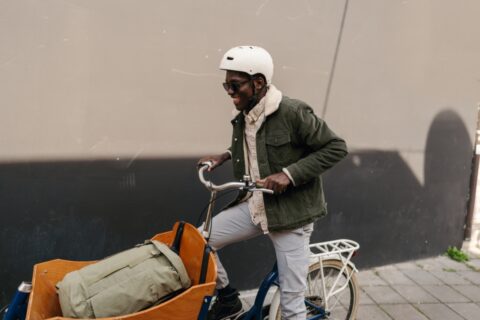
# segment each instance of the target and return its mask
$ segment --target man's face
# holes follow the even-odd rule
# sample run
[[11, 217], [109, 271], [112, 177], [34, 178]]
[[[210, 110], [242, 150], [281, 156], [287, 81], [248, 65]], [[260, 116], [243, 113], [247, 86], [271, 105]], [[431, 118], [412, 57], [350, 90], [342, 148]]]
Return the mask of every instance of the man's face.
[[232, 98], [235, 106], [238, 111], [243, 111], [247, 109], [250, 102], [250, 98], [254, 95], [251, 84], [250, 79], [246, 74], [234, 71], [226, 71], [226, 77], [225, 82], [228, 86], [227, 94]]

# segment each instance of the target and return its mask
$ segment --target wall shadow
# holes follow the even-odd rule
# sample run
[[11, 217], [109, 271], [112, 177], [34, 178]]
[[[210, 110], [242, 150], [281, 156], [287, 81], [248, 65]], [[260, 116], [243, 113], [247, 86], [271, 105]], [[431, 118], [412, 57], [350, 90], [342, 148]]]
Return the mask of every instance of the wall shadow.
[[[20, 281], [30, 279], [33, 264], [55, 258], [78, 260], [98, 259], [127, 248], [171, 227], [177, 219], [195, 223], [210, 195], [197, 180], [196, 158], [127, 161], [39, 162], [0, 164], [0, 281], [3, 285], [0, 292], [0, 304], [6, 304]], [[466, 214], [473, 149], [469, 135], [460, 117], [454, 111], [444, 111], [437, 115], [431, 125], [426, 143], [424, 171], [425, 185], [421, 185], [399, 153], [370, 150], [351, 153], [346, 160], [324, 175], [329, 215], [316, 223], [312, 241], [320, 241], [338, 238], [352, 238], [361, 243], [361, 250], [355, 260], [358, 267], [363, 268], [441, 254], [450, 245], [461, 245]], [[229, 270], [233, 285], [241, 289], [255, 288], [274, 262], [273, 248], [265, 237], [240, 243], [224, 249], [220, 254], [225, 266]], [[214, 181], [225, 181], [232, 178], [230, 165], [226, 165], [211, 175]], [[219, 209], [235, 195], [229, 194], [219, 200]]]

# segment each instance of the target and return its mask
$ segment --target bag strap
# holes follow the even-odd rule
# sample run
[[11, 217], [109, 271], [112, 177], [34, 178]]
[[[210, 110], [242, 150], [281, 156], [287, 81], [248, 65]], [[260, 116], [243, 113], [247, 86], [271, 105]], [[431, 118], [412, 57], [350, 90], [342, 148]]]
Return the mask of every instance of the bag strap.
[[207, 273], [208, 269], [209, 255], [212, 251], [211, 247], [206, 242], [204, 249], [202, 260], [201, 271], [199, 280], [199, 284], [205, 283]]
[[176, 231], [175, 237], [172, 244], [171, 249], [177, 253], [178, 254], [180, 253], [180, 249], [181, 241], [184, 229], [185, 223], [184, 221], [180, 221], [178, 227]]
[[155, 240], [152, 240], [153, 245], [167, 258], [178, 273], [183, 287], [185, 288], [190, 286], [191, 282], [187, 272], [181, 258], [166, 245], [165, 244]]

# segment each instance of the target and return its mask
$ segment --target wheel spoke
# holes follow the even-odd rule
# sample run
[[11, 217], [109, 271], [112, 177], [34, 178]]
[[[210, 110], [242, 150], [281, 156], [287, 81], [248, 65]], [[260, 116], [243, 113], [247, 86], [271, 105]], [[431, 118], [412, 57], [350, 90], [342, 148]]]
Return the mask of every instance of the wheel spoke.
[[[350, 306], [354, 303], [353, 288], [349, 284], [349, 276], [348, 269], [340, 274], [342, 268], [337, 261], [337, 263], [329, 264], [324, 262], [323, 270], [324, 278], [321, 278], [321, 271], [318, 266], [316, 269], [310, 271], [309, 275], [308, 292], [311, 293], [315, 292], [316, 297], [318, 292], [318, 300], [313, 302], [312, 295], [310, 296], [311, 302], [318, 306], [325, 307], [325, 299], [322, 287], [325, 285], [326, 293], [328, 296], [328, 310], [326, 310], [329, 314], [328, 319], [339, 319], [343, 320], [348, 319], [353, 307]], [[309, 316], [313, 316], [316, 312], [310, 308], [309, 312]], [[341, 288], [345, 288], [340, 291], [332, 295], [336, 291]]]

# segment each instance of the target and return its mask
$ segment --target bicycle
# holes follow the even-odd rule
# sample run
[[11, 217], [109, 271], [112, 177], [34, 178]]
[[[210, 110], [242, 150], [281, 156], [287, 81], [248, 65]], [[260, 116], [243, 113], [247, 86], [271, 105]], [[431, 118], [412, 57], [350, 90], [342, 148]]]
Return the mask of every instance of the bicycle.
[[[359, 286], [355, 275], [358, 271], [351, 259], [359, 248], [359, 244], [353, 240], [339, 239], [309, 245], [311, 253], [309, 270], [307, 278], [307, 288], [305, 294], [305, 303], [307, 307], [307, 316], [309, 320], [324, 319], [355, 319], [359, 296]], [[263, 307], [269, 289], [273, 286], [278, 286], [278, 273], [276, 263], [272, 270], [263, 280], [256, 295], [254, 303], [250, 309], [237, 316], [234, 320], [269, 319], [281, 320], [280, 298], [280, 289], [275, 291], [270, 306]], [[210, 163], [203, 163], [199, 170], [199, 179], [206, 188], [211, 191], [211, 200], [209, 204], [206, 221], [211, 223], [205, 226], [205, 237], [208, 241], [211, 231], [212, 211], [216, 198], [216, 192], [234, 188], [252, 192], [261, 192], [273, 194], [272, 190], [257, 188], [255, 182], [251, 181], [249, 176], [244, 176], [243, 182], [230, 182], [218, 186], [204, 179], [203, 173]]]
[[[247, 176], [240, 182], [229, 182], [218, 186], [205, 179], [204, 172], [211, 164], [205, 163], [198, 170], [199, 178], [202, 183], [211, 193], [205, 224], [202, 235], [190, 224], [177, 223], [171, 231], [159, 234], [152, 238], [171, 245], [179, 239], [187, 239], [179, 252], [188, 270], [194, 275], [195, 283], [191, 288], [163, 304], [132, 314], [116, 317], [114, 319], [145, 319], [150, 318], [170, 320], [196, 319], [201, 320], [205, 319], [212, 299], [216, 269], [216, 265], [208, 245], [212, 224], [212, 213], [218, 191], [237, 189], [252, 192], [263, 192], [273, 194], [272, 190], [260, 188]], [[352, 240], [335, 240], [310, 245], [311, 254], [305, 299], [309, 319], [354, 319], [358, 303], [358, 286], [355, 274], [357, 270], [351, 259], [360, 246]], [[26, 283], [21, 285], [4, 316], [4, 320], [62, 318], [55, 293], [55, 285], [67, 272], [78, 269], [94, 261], [66, 261], [57, 259], [38, 264], [34, 268], [33, 285]], [[271, 272], [266, 275], [259, 288], [253, 306], [236, 317], [235, 320], [270, 319], [281, 319], [280, 300], [280, 292], [277, 288], [270, 305], [263, 306], [269, 289], [273, 286], [278, 287], [278, 271], [275, 263]]]

